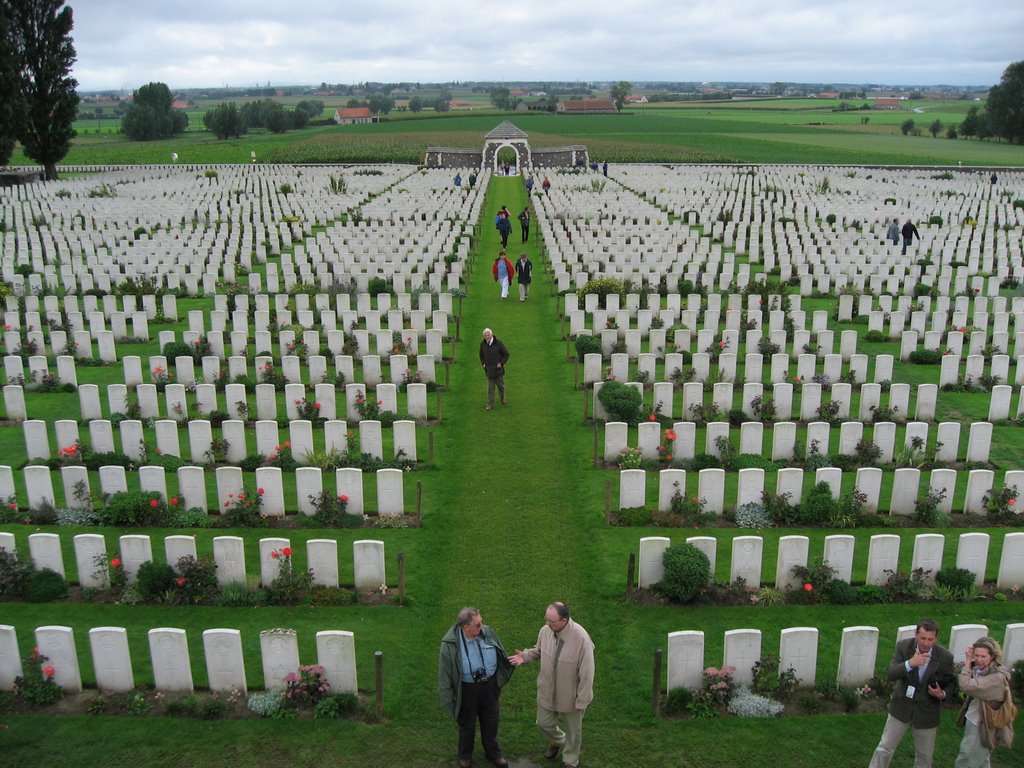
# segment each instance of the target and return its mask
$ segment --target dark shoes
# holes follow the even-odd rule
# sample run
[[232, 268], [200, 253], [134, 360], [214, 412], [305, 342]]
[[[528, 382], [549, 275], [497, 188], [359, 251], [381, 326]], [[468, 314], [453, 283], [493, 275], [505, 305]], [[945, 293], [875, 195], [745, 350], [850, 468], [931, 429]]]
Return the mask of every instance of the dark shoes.
[[556, 757], [561, 747], [560, 745], [556, 744], [550, 744], [545, 752], [545, 758], [552, 759]]
[[459, 768], [471, 768], [472, 764], [472, 759], [459, 759]]
[[509, 768], [509, 763], [507, 759], [502, 757], [495, 761], [494, 760], [494, 765], [498, 768]]

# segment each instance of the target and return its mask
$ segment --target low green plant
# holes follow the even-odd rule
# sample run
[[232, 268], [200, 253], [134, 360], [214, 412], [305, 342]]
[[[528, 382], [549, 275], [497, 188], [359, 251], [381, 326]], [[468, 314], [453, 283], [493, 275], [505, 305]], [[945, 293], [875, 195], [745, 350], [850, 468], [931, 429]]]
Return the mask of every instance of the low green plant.
[[53, 704], [60, 700], [64, 695], [64, 691], [55, 681], [56, 668], [49, 662], [49, 658], [39, 653], [38, 649], [34, 649], [28, 656], [24, 657], [22, 664], [22, 674], [14, 679], [14, 695], [26, 704], [33, 707], [41, 707]]
[[145, 602], [164, 602], [166, 594], [173, 592], [177, 576], [170, 565], [150, 560], [140, 565], [137, 572], [136, 586], [140, 599]]
[[598, 399], [608, 416], [608, 420], [630, 423], [636, 423], [640, 418], [643, 401], [642, 395], [636, 388], [617, 381], [604, 382], [598, 393]]
[[27, 602], [35, 603], [50, 602], [67, 597], [69, 590], [67, 582], [62, 575], [47, 567], [32, 573], [25, 583], [21, 594]]
[[972, 571], [962, 568], [953, 568], [940, 569], [935, 576], [936, 589], [940, 591], [942, 595], [953, 601], [965, 601], [973, 598], [976, 592], [975, 575]]

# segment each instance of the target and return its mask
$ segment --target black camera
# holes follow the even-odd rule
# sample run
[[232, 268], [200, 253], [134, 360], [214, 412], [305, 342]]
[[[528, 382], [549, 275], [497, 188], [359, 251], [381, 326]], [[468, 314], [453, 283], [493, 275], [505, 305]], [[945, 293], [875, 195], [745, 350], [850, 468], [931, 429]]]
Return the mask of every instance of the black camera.
[[487, 681], [487, 677], [485, 669], [479, 668], [473, 671], [472, 675], [474, 682], [478, 683]]

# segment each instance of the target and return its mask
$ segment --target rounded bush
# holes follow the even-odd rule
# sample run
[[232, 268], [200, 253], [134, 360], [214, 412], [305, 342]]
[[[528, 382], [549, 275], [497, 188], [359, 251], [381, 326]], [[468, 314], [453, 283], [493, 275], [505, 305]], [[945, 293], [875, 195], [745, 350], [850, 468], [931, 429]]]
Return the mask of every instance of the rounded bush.
[[68, 593], [68, 585], [63, 576], [53, 570], [45, 568], [33, 573], [27, 580], [24, 586], [24, 596], [27, 601], [36, 603], [47, 602], [64, 598]]
[[623, 295], [625, 291], [623, 284], [620, 280], [609, 278], [596, 278], [589, 281], [581, 288], [577, 290], [577, 296], [582, 301], [584, 296], [588, 294], [596, 294], [601, 297], [601, 305], [604, 306], [604, 297], [611, 294], [616, 294]]
[[166, 343], [162, 348], [161, 353], [166, 359], [169, 365], [174, 365], [176, 357], [193, 357], [192, 348], [184, 342], [177, 341]]
[[641, 407], [643, 402], [641, 393], [634, 387], [615, 381], [611, 381], [603, 384], [598, 393], [598, 398], [608, 415], [609, 421], [618, 421], [633, 423], [639, 420]]
[[137, 575], [137, 588], [140, 598], [144, 601], [161, 601], [167, 592], [174, 589], [177, 576], [171, 566], [153, 561], [148, 561], [140, 566]]
[[708, 584], [710, 576], [710, 564], [708, 558], [703, 552], [692, 545], [686, 543], [670, 546], [663, 554], [664, 577], [657, 585], [657, 589], [673, 600], [680, 602], [690, 602], [702, 588]]
[[838, 507], [837, 501], [833, 498], [830, 486], [822, 481], [814, 487], [800, 506], [799, 518], [798, 522], [807, 525], [823, 524], [828, 521]]
[[582, 360], [584, 355], [592, 353], [601, 353], [601, 339], [591, 334], [579, 334], [574, 341], [578, 360]]

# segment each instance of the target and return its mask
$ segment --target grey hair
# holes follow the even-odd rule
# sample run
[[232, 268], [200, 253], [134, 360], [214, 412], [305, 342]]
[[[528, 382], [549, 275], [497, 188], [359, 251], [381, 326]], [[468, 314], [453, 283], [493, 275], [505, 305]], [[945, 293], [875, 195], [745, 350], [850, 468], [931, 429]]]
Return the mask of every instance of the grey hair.
[[473, 607], [467, 606], [460, 610], [457, 619], [457, 624], [460, 626], [465, 626], [470, 624], [475, 617], [479, 615], [479, 610]]
[[551, 602], [550, 607], [555, 609], [559, 619], [569, 619], [571, 616], [569, 609], [562, 601]]
[[483, 335], [492, 334], [493, 336], [493, 332], [491, 328], [485, 328], [483, 331]]

